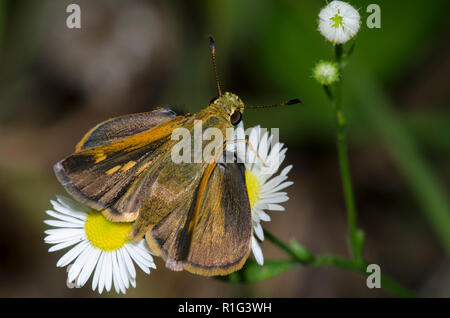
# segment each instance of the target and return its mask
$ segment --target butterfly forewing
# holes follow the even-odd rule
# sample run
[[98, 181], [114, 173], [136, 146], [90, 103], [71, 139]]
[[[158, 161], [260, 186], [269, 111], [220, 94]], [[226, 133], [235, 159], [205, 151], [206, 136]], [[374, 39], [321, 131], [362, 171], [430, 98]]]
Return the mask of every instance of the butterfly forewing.
[[[78, 151], [55, 165], [54, 170], [59, 180], [66, 190], [79, 201], [97, 210], [102, 210], [108, 218], [117, 221], [131, 221], [135, 219], [145, 197], [144, 191], [154, 179], [158, 172], [158, 160], [167, 150], [166, 146], [170, 138], [170, 133], [174, 128], [179, 126], [186, 120], [186, 116], [174, 117], [174, 113], [166, 109], [161, 109], [153, 112], [124, 116], [104, 122], [89, 132], [77, 146]], [[137, 116], [140, 122], [147, 118], [146, 130], [139, 129], [136, 134], [132, 134], [133, 128], [118, 128], [124, 125], [133, 126]], [[157, 125], [160, 120], [164, 125], [164, 130]], [[104, 136], [103, 132], [111, 132]], [[101, 129], [102, 133], [96, 131]]]
[[125, 138], [150, 129], [163, 123], [177, 116], [175, 112], [168, 108], [164, 107], [165, 108], [159, 108], [151, 112], [147, 112], [127, 115], [116, 117], [103, 122], [97, 125], [88, 132], [76, 146], [76, 150], [77, 152], [98, 146], [109, 144], [117, 140]]

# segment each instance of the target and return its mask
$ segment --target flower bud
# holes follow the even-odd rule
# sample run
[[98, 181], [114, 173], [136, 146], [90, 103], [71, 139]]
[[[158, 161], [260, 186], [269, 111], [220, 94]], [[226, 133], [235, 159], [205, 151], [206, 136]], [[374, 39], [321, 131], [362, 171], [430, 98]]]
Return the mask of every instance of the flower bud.
[[339, 68], [337, 64], [337, 63], [329, 61], [321, 61], [317, 63], [313, 69], [313, 76], [321, 85], [325, 85], [327, 86], [332, 84], [338, 81], [339, 79]]

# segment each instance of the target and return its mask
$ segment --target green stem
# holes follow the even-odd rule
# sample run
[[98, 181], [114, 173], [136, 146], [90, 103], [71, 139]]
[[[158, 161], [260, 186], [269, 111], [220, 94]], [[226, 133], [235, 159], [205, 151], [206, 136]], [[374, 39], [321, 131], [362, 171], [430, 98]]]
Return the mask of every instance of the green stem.
[[324, 85], [323, 87], [326, 94], [330, 101], [334, 100], [333, 99], [333, 95], [331, 91], [329, 86], [328, 85]]
[[[370, 273], [366, 272], [367, 264], [350, 259], [342, 258], [329, 255], [314, 255], [308, 252], [306, 257], [301, 257], [291, 248], [266, 230], [264, 230], [265, 237], [282, 250], [294, 260], [303, 265], [312, 266], [335, 267], [353, 271], [361, 274], [367, 277]], [[414, 293], [401, 285], [385, 274], [381, 274], [381, 286], [395, 295], [402, 297], [415, 297]]]
[[294, 259], [298, 260], [300, 262], [305, 265], [309, 264], [310, 262], [308, 258], [299, 258], [297, 254], [288, 246], [277, 238], [272, 234], [266, 230], [264, 230], [264, 236], [275, 245], [285, 252], [285, 253], [289, 255]]
[[[342, 110], [341, 95], [342, 89], [340, 80], [335, 85], [335, 94], [332, 95], [326, 94], [331, 97], [333, 109], [335, 113], [335, 118], [337, 126], [337, 140], [338, 156], [341, 176], [346, 205], [348, 224], [348, 237], [351, 253], [355, 261], [362, 262], [363, 254], [362, 249], [363, 233], [357, 229], [357, 218], [355, 202], [352, 183], [350, 173], [347, 147], [346, 132], [346, 122], [344, 114]], [[336, 61], [339, 66], [339, 70], [342, 78], [342, 60], [343, 50], [342, 45], [335, 45], [335, 55]]]

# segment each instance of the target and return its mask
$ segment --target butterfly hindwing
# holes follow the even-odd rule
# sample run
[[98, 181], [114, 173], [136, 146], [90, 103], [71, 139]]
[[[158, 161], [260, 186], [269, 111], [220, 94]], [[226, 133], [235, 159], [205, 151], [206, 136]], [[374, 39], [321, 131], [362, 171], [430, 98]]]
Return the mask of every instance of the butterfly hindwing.
[[[252, 233], [251, 212], [245, 181], [245, 170], [243, 165], [235, 163], [221, 164], [212, 163], [206, 168], [201, 180], [195, 184], [194, 195], [193, 199], [182, 204], [165, 218], [150, 228], [147, 234], [147, 241], [152, 250], [157, 251], [166, 259], [166, 265], [173, 270], [185, 269], [194, 273], [205, 275], [225, 275], [240, 268], [244, 263], [249, 253]], [[212, 172], [208, 174], [208, 168], [212, 167]]]

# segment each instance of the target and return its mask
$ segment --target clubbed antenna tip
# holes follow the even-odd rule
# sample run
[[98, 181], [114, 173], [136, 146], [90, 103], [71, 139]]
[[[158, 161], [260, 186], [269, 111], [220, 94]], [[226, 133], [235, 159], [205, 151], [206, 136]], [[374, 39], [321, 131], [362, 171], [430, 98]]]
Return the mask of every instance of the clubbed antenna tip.
[[210, 44], [210, 49], [212, 54], [215, 55], [215, 40], [214, 40], [213, 36], [209, 35], [209, 39], [210, 43], [209, 46]]
[[285, 105], [290, 105], [302, 103], [303, 102], [299, 99], [293, 99], [288, 101], [287, 101]]

